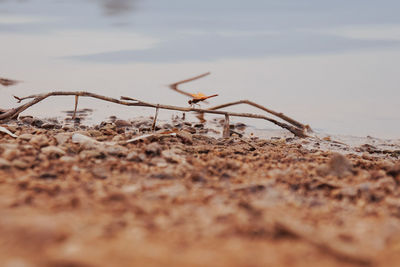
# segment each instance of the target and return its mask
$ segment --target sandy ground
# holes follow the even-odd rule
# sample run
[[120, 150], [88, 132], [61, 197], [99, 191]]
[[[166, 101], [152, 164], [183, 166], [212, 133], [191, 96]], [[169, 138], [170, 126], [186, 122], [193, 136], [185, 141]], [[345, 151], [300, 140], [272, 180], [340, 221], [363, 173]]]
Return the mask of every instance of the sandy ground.
[[[175, 131], [167, 131], [171, 125], [164, 125], [157, 133], [133, 140], [148, 132], [148, 122], [133, 125], [118, 121], [88, 128], [67, 127], [49, 123], [38, 123], [29, 118], [3, 126], [19, 137], [15, 138], [0, 132], [0, 266], [13, 267], [50, 266], [246, 266], [400, 266], [400, 164], [398, 152], [388, 150], [380, 153], [367, 146], [354, 152], [339, 153], [321, 150], [315, 139], [279, 138], [268, 139], [232, 137], [228, 139], [218, 139], [203, 134], [207, 132], [201, 125], [181, 124]], [[325, 138], [323, 142], [335, 144], [331, 139]]]

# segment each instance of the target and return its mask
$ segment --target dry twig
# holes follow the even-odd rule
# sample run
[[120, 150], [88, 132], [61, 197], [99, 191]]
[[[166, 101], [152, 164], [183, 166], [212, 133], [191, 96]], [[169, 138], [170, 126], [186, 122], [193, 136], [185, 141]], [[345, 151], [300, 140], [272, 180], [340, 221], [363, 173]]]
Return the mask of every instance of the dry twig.
[[187, 96], [192, 97], [192, 94], [179, 89], [178, 86], [181, 84], [193, 81], [194, 80], [199, 79], [206, 76], [210, 74], [210, 72], [209, 72], [202, 74], [191, 78], [179, 81], [170, 85], [169, 87], [173, 90], [177, 92]]
[[153, 122], [152, 126], [152, 130], [154, 133], [155, 129], [156, 123], [159, 110], [159, 108], [157, 105], [156, 111]]
[[278, 121], [272, 118], [263, 115], [248, 113], [240, 113], [196, 108], [188, 108], [169, 105], [147, 103], [146, 102], [128, 97], [121, 97], [121, 100], [88, 92], [78, 91], [79, 92], [69, 91], [60, 91], [56, 92], [52, 92], [24, 97], [13, 96], [20, 102], [27, 99], [32, 99], [32, 100], [16, 108], [10, 110], [0, 115], [0, 122], [4, 122], [16, 117], [22, 112], [28, 108], [51, 96], [71, 96], [90, 97], [126, 106], [136, 106], [149, 107], [170, 110], [189, 112], [206, 113], [242, 117], [253, 118], [266, 120], [292, 132], [295, 136], [302, 137], [307, 137], [303, 130], [293, 126]]
[[297, 127], [301, 129], [310, 131], [312, 129], [307, 125], [305, 125], [283, 114], [284, 113], [274, 111], [263, 106], [248, 100], [239, 100], [241, 101], [231, 102], [212, 107], [207, 110], [216, 110], [227, 107], [240, 104], [245, 104], [250, 105], [265, 111], [280, 118]]
[[[219, 105], [208, 109], [209, 110], [216, 110], [235, 105], [241, 104], [245, 104], [250, 105], [267, 112], [289, 123], [298, 128], [302, 131], [306, 132], [312, 132], [311, 128], [307, 125], [305, 125], [291, 118], [280, 112], [274, 111], [254, 102], [247, 100], [241, 100], [239, 101], [231, 102]], [[203, 74], [184, 80], [171, 84], [170, 88], [180, 93], [188, 96], [193, 97], [194, 95], [186, 92], [178, 88], [179, 85], [185, 83], [201, 78], [210, 74], [209, 72]], [[201, 122], [205, 122], [204, 113], [199, 113], [198, 117]], [[190, 103], [192, 101], [189, 101], [189, 105]]]
[[75, 103], [74, 110], [72, 118], [74, 120], [76, 116], [77, 109], [79, 96], [77, 95], [75, 95]]
[[229, 138], [230, 136], [230, 124], [229, 115], [227, 114], [225, 114], [225, 119], [223, 129], [223, 138]]

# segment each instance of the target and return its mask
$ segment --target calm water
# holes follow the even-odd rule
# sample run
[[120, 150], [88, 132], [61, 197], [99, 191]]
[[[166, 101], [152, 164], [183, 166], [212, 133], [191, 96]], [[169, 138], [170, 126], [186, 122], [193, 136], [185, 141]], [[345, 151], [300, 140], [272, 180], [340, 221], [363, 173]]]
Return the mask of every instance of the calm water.
[[[400, 138], [400, 74], [400, 2], [396, 0], [278, 0], [213, 0], [194, 1], [176, 0], [57, 0], [0, 0], [0, 76], [24, 80], [18, 86], [0, 89], [0, 107], [11, 107], [15, 105], [11, 95], [25, 95], [53, 90], [84, 90], [116, 97], [126, 95], [151, 102], [187, 106], [187, 98], [168, 89], [167, 84], [211, 70], [212, 75], [182, 87], [190, 91], [221, 95], [209, 102], [217, 104], [240, 99], [249, 99], [284, 113], [325, 132], [363, 136], [369, 135], [386, 138]], [[80, 108], [94, 108], [96, 116], [116, 115], [127, 118], [145, 114], [152, 115], [152, 110], [122, 107], [93, 100], [81, 100]], [[54, 116], [73, 107], [73, 98], [65, 97], [48, 100], [27, 111], [31, 115]], [[264, 122], [252, 120], [246, 122], [260, 128], [274, 127]], [[232, 109], [236, 111], [256, 112], [256, 110], [242, 106]]]

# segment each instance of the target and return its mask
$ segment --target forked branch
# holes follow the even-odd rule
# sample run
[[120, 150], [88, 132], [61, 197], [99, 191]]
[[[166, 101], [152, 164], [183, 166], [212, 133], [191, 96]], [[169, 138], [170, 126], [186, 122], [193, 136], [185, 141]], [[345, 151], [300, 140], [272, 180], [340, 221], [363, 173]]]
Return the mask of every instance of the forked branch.
[[301, 137], [308, 137], [304, 130], [276, 120], [272, 118], [263, 115], [248, 113], [243, 113], [231, 112], [216, 110], [211, 110], [188, 107], [181, 107], [169, 105], [147, 103], [143, 101], [128, 97], [121, 97], [121, 100], [88, 92], [78, 91], [79, 92], [69, 91], [60, 91], [56, 92], [52, 92], [24, 97], [14, 97], [20, 102], [31, 98], [32, 100], [16, 108], [10, 110], [0, 115], [0, 122], [5, 122], [15, 117], [28, 108], [51, 96], [69, 96], [90, 97], [126, 106], [136, 106], [147, 107], [178, 111], [203, 113], [216, 114], [228, 116], [243, 117], [267, 120], [272, 123], [290, 131], [296, 136]]
[[241, 104], [245, 104], [250, 105], [276, 116], [297, 127], [304, 130], [311, 131], [311, 128], [307, 125], [305, 125], [291, 118], [280, 112], [277, 112], [267, 108], [254, 102], [247, 100], [239, 100], [241, 101], [231, 102], [212, 107], [207, 110], [216, 110], [235, 105]]
[[191, 78], [179, 81], [170, 85], [169, 87], [173, 90], [177, 92], [187, 96], [192, 97], [192, 94], [186, 92], [178, 88], [179, 85], [185, 83], [193, 81], [201, 78], [206, 76], [210, 74], [210, 72], [209, 72], [202, 74]]
[[[241, 100], [239, 101], [231, 102], [208, 108], [208, 110], [216, 110], [235, 105], [241, 104], [245, 104], [250, 105], [262, 110], [275, 116], [283, 120], [304, 131], [307, 131], [312, 132], [311, 128], [307, 125], [305, 125], [291, 118], [280, 112], [277, 112], [254, 102], [247, 100]], [[179, 81], [170, 85], [170, 88], [175, 91], [182, 94], [192, 97], [193, 95], [182, 90], [178, 88], [179, 85], [185, 83], [202, 78], [210, 74], [210, 72], [208, 72], [191, 78]], [[201, 114], [200, 120], [204, 120], [204, 119]]]

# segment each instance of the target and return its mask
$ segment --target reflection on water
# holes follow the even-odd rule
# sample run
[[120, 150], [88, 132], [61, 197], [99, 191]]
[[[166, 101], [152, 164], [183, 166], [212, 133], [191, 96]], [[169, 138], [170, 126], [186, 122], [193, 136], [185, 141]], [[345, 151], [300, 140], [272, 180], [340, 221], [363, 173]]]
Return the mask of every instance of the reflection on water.
[[[208, 71], [214, 73], [210, 77], [185, 86], [186, 90], [208, 94], [218, 93], [219, 97], [212, 100], [212, 105], [242, 99], [249, 99], [292, 116], [326, 132], [399, 138], [400, 134], [398, 99], [400, 95], [398, 88], [400, 80], [397, 70], [400, 66], [400, 19], [398, 13], [400, 2], [393, 0], [380, 1], [366, 0], [344, 1], [274, 0], [250, 0], [245, 2], [237, 0], [204, 1], [164, 0], [76, 0], [62, 1], [40, 0], [0, 0], [0, 75], [25, 81], [20, 85], [0, 90], [0, 108], [15, 106], [10, 95], [15, 94], [22, 96], [52, 90], [85, 90], [115, 97], [126, 95], [152, 102], [186, 106], [187, 99], [169, 90], [167, 84]], [[94, 113], [105, 117], [116, 114], [126, 117], [153, 113], [145, 109], [130, 109], [87, 99], [80, 102], [80, 108], [94, 108]], [[73, 100], [69, 98], [52, 98], [31, 109], [28, 113], [45, 115], [70, 108]], [[263, 122], [248, 121], [259, 128], [270, 127]], [[255, 112], [249, 107], [236, 107], [234, 111]]]
[[105, 11], [106, 16], [107, 15], [121, 15], [127, 13], [131, 13], [134, 8], [134, 4], [135, 0], [97, 0], [98, 3], [99, 1]]

